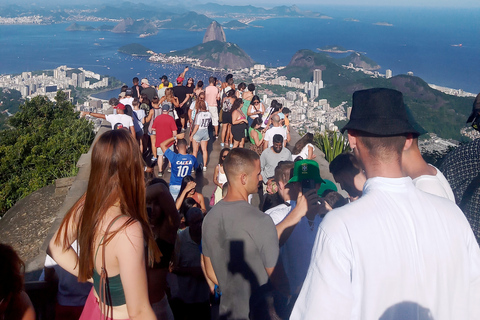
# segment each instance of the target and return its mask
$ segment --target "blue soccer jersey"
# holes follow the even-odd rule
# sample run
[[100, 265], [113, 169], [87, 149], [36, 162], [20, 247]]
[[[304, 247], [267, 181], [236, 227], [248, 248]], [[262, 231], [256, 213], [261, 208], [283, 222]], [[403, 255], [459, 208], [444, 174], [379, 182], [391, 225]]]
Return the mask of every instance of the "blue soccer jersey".
[[192, 155], [188, 154], [184, 155], [175, 153], [168, 148], [165, 153], [165, 157], [170, 161], [171, 165], [171, 170], [170, 185], [181, 185], [183, 178], [187, 175], [191, 175], [193, 169], [197, 168], [198, 164], [196, 158]]

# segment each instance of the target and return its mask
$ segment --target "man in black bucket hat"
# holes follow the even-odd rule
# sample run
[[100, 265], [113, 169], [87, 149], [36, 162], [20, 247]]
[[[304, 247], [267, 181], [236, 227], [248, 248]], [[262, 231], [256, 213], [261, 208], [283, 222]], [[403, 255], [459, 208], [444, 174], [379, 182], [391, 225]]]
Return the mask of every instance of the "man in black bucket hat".
[[[410, 177], [405, 176], [401, 163], [403, 150], [412, 144], [412, 135], [419, 132], [409, 123], [401, 92], [392, 89], [377, 88], [354, 92], [353, 97], [353, 107], [350, 120], [342, 130], [348, 130], [348, 137], [355, 156], [365, 172], [367, 178], [361, 199], [329, 212], [323, 220], [315, 241], [308, 273], [290, 319], [316, 319], [321, 315], [321, 319], [382, 319], [386, 312], [397, 314], [399, 319], [424, 319], [422, 310], [427, 309], [435, 319], [473, 319], [479, 317], [480, 305], [476, 300], [480, 294], [480, 250], [468, 223], [460, 209], [451, 201], [424, 192], [415, 188]], [[410, 308], [414, 317], [405, 317], [404, 302], [411, 302]]]

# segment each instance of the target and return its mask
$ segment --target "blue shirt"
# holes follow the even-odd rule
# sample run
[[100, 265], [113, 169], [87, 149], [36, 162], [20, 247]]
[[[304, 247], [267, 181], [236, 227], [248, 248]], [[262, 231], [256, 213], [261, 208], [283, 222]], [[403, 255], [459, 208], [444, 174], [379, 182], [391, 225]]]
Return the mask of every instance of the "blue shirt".
[[191, 175], [193, 169], [197, 168], [198, 164], [196, 158], [192, 155], [188, 154], [184, 155], [175, 153], [169, 149], [167, 149], [164, 155], [170, 162], [172, 164], [170, 181], [170, 185], [181, 185], [183, 177], [187, 175]]

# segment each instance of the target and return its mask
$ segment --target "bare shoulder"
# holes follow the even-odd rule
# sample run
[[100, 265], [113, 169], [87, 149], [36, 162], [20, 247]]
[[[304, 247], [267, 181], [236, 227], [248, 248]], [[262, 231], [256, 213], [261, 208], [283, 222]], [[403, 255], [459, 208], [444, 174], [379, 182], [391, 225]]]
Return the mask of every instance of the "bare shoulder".
[[[123, 231], [124, 234], [128, 237], [142, 237], [143, 239], [143, 229], [139, 221], [135, 220], [132, 222], [128, 223]], [[128, 222], [129, 217], [125, 217], [125, 221], [123, 222]]]

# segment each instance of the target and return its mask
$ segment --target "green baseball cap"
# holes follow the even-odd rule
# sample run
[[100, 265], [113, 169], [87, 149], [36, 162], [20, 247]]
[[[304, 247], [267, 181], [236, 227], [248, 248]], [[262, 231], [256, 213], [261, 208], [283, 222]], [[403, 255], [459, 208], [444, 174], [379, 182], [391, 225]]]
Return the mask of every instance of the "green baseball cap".
[[317, 193], [320, 197], [325, 191], [330, 190], [337, 192], [338, 191], [337, 187], [333, 181], [326, 179], [325, 178], [324, 183], [322, 183]]
[[321, 177], [318, 163], [315, 160], [304, 160], [296, 161], [294, 167], [293, 173], [293, 177], [289, 181], [289, 183], [296, 182], [300, 182], [306, 180], [313, 180], [317, 183], [326, 183]]

